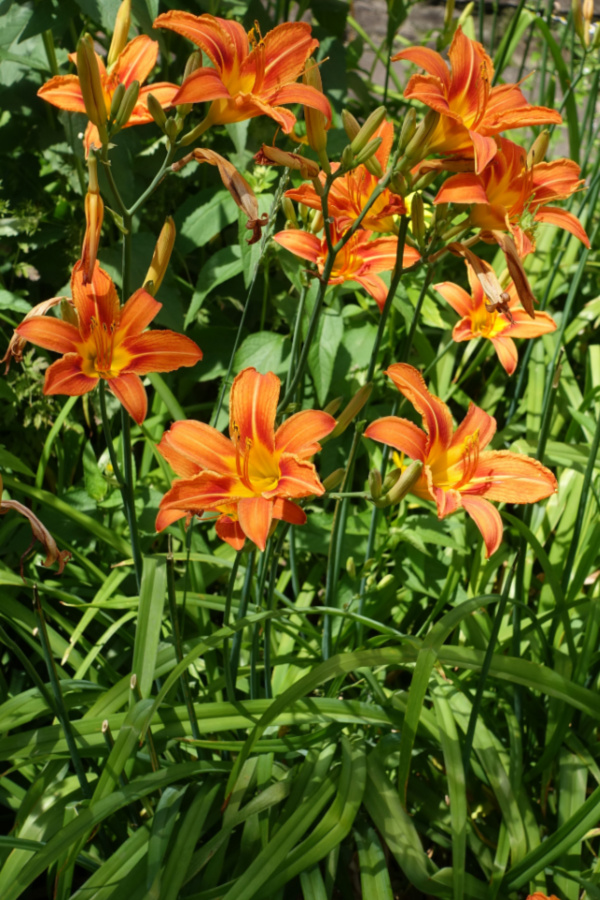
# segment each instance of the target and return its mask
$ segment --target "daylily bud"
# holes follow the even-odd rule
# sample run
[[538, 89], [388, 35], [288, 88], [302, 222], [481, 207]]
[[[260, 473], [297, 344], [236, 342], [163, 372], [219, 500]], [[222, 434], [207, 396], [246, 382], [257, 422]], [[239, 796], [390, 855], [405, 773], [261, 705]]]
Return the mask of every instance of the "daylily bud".
[[181, 125], [177, 122], [175, 118], [169, 117], [165, 123], [165, 132], [171, 142], [175, 141], [177, 136], [181, 130]]
[[413, 136], [405, 148], [404, 155], [408, 160], [423, 159], [428, 155], [428, 143], [440, 120], [440, 115], [437, 111], [430, 109], [421, 123], [420, 123]]
[[374, 469], [369, 472], [369, 488], [371, 496], [373, 500], [379, 500], [382, 495], [382, 478], [379, 470]]
[[432, 171], [428, 171], [423, 175], [416, 180], [412, 186], [413, 190], [421, 191], [425, 189], [435, 180], [439, 173]]
[[131, 0], [123, 0], [118, 11], [115, 22], [115, 26], [111, 43], [107, 58], [107, 66], [110, 69], [116, 61], [127, 44], [131, 18]]
[[343, 127], [348, 137], [352, 142], [360, 132], [360, 125], [354, 116], [349, 111], [344, 109], [341, 115]]
[[269, 164], [280, 165], [299, 171], [303, 178], [314, 178], [318, 177], [320, 170], [319, 164], [313, 160], [304, 157], [298, 154], [284, 151], [275, 146], [262, 144], [261, 157], [266, 157], [265, 163]]
[[386, 117], [386, 110], [385, 106], [380, 106], [370, 114], [356, 136], [352, 141], [351, 146], [353, 153], [357, 155], [365, 148]]
[[81, 263], [86, 273], [86, 278], [88, 282], [92, 281], [98, 250], [104, 211], [104, 204], [100, 195], [97, 168], [97, 160], [94, 153], [90, 153], [88, 160], [89, 181], [84, 203], [85, 207], [86, 227], [81, 255]]
[[324, 407], [323, 412], [327, 413], [333, 417], [337, 413], [341, 406], [343, 401], [343, 397], [337, 397], [331, 401]]
[[346, 568], [348, 575], [352, 578], [356, 578], [356, 567], [354, 559], [351, 555], [346, 562]]
[[[196, 50], [187, 59], [182, 80], [183, 84], [190, 75], [202, 66], [202, 53]], [[191, 111], [194, 104], [188, 103], [177, 105], [177, 115], [184, 119]]]
[[323, 229], [324, 223], [324, 219], [323, 215], [321, 211], [315, 211], [314, 215], [311, 222], [310, 230], [313, 234], [317, 234]]
[[382, 144], [382, 137], [377, 137], [370, 141], [355, 157], [354, 164], [356, 166], [368, 163]]
[[585, 47], [586, 43], [586, 38], [587, 28], [585, 27], [581, 0], [572, 0], [571, 7], [575, 31], [582, 45]]
[[[304, 106], [304, 115], [306, 126], [306, 134], [309, 145], [318, 155], [322, 168], [329, 175], [331, 171], [326, 151], [327, 143], [326, 118], [319, 110]], [[310, 58], [306, 64], [303, 76], [303, 83], [323, 93], [322, 83], [318, 64]]]
[[454, 14], [455, 6], [455, 0], [446, 0], [446, 3], [444, 15], [444, 31], [450, 28]]
[[406, 179], [400, 170], [393, 173], [393, 174], [389, 184], [390, 190], [397, 195], [404, 197], [408, 190]]
[[130, 83], [127, 88], [115, 120], [115, 128], [122, 128], [126, 126], [132, 114], [138, 100], [140, 86], [140, 82], [136, 80]]
[[399, 148], [401, 153], [403, 152], [415, 133], [416, 129], [416, 112], [414, 108], [410, 108], [405, 117], [401, 129], [399, 141]]
[[545, 158], [549, 143], [549, 130], [543, 130], [534, 141], [529, 151], [527, 158], [527, 168], [529, 169], [540, 162]]
[[296, 215], [295, 211], [294, 206], [290, 198], [284, 196], [281, 202], [282, 210], [286, 218], [287, 222], [291, 223], [292, 227], [299, 228], [299, 224]]
[[350, 145], [347, 145], [344, 149], [341, 156], [341, 166], [343, 170], [348, 171], [354, 167], [354, 154]]
[[337, 424], [329, 437], [334, 438], [342, 434], [356, 416], [363, 408], [368, 401], [372, 392], [373, 386], [371, 381], [360, 388], [337, 419]]
[[169, 216], [166, 219], [156, 244], [152, 259], [151, 264], [144, 280], [144, 287], [151, 294], [155, 296], [161, 284], [167, 269], [175, 241], [176, 234], [176, 230], [173, 218]]
[[420, 250], [422, 250], [424, 244], [425, 232], [424, 205], [421, 193], [414, 193], [412, 197], [410, 208], [411, 220], [411, 228], [413, 236]]
[[147, 103], [148, 109], [152, 116], [155, 122], [164, 133], [167, 120], [167, 117], [160, 103], [154, 95], [151, 92], [147, 97]]
[[106, 126], [107, 114], [98, 63], [94, 50], [93, 39], [89, 34], [85, 34], [79, 41], [77, 47], [77, 64], [80, 87], [87, 115], [91, 122], [98, 128], [102, 142], [106, 144], [107, 138]]
[[583, 17], [585, 25], [585, 31], [584, 33], [585, 37], [584, 41], [586, 46], [589, 46], [591, 35], [591, 28], [594, 16], [594, 4], [593, 0], [583, 0]]
[[397, 479], [395, 484], [380, 500], [375, 501], [375, 505], [381, 508], [396, 504], [401, 501], [414, 486], [419, 479], [421, 475], [423, 465], [421, 461], [415, 461], [406, 468]]
[[345, 468], [338, 468], [331, 473], [321, 481], [327, 493], [328, 492], [332, 491], [342, 483], [345, 475]]
[[115, 120], [124, 97], [126, 89], [124, 83], [119, 83], [115, 89], [112, 99], [109, 117], [111, 121]]
[[67, 298], [61, 299], [60, 310], [61, 319], [71, 325], [78, 327], [79, 322], [77, 313], [72, 304]]

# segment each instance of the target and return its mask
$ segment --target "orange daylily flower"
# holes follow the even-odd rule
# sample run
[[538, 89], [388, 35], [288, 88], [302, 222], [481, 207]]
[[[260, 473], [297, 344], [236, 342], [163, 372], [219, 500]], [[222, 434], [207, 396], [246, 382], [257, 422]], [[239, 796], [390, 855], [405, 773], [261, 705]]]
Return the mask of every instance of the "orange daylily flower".
[[[555, 331], [557, 326], [551, 316], [544, 312], [535, 312], [532, 319], [527, 311], [519, 307], [519, 299], [513, 282], [506, 289], [509, 298], [501, 308], [491, 309], [483, 289], [481, 281], [467, 261], [468, 278], [471, 290], [470, 294], [457, 284], [450, 282], [439, 283], [433, 286], [462, 318], [453, 328], [453, 339], [458, 342], [482, 337], [490, 340], [502, 365], [509, 376], [513, 374], [518, 362], [518, 354], [513, 338], [533, 338]], [[481, 261], [482, 265], [491, 270], [487, 263]]]
[[[332, 183], [328, 198], [328, 211], [330, 216], [336, 219], [337, 225], [341, 231], [348, 229], [359, 216], [378, 184], [378, 178], [369, 172], [365, 165], [359, 165]], [[377, 199], [363, 220], [362, 227], [373, 232], [396, 232], [397, 228], [393, 217], [407, 212], [403, 198], [386, 188]], [[393, 126], [391, 122], [384, 121], [374, 134], [373, 138], [382, 137], [382, 143], [374, 155], [379, 162], [383, 171], [386, 170], [393, 141]], [[322, 206], [320, 197], [312, 184], [304, 184], [287, 191], [285, 196], [314, 209], [321, 210]], [[324, 186], [326, 178], [325, 173], [321, 173], [319, 179]], [[339, 169], [339, 164], [332, 164], [331, 169], [333, 173]]]
[[[371, 240], [371, 233], [362, 229], [358, 229], [336, 256], [335, 262], [328, 284], [340, 284], [347, 281], [354, 281], [360, 284], [376, 301], [382, 311], [389, 290], [377, 272], [390, 271], [395, 267], [398, 242], [396, 237]], [[298, 229], [289, 229], [274, 235], [273, 240], [296, 255], [316, 264], [319, 273], [323, 272], [328, 250], [326, 239]], [[406, 269], [421, 260], [417, 250], [409, 246], [404, 246], [403, 265]], [[331, 225], [332, 243], [336, 243], [340, 237], [336, 225]]]
[[555, 894], [549, 896], [541, 892], [536, 892], [533, 894], [528, 895], [527, 900], [560, 900]]
[[365, 436], [390, 446], [414, 460], [423, 462], [423, 469], [418, 480], [410, 490], [420, 498], [435, 501], [440, 519], [462, 508], [471, 516], [483, 536], [487, 558], [499, 548], [503, 534], [502, 520], [497, 510], [489, 501], [517, 503], [530, 503], [546, 498], [557, 491], [555, 475], [535, 459], [511, 452], [485, 450], [496, 430], [496, 420], [472, 403], [460, 427], [454, 430], [449, 409], [441, 399], [429, 392], [423, 379], [417, 370], [408, 364], [399, 363], [391, 365], [386, 373], [422, 417], [424, 431], [408, 420], [389, 415], [372, 423], [365, 431]]
[[[108, 70], [100, 56], [97, 57], [106, 110], [110, 110], [113, 95], [118, 85], [122, 83], [126, 89], [134, 80], [143, 85], [156, 63], [159, 43], [144, 35], [140, 35], [128, 43]], [[38, 96], [58, 107], [73, 112], [86, 113], [84, 102], [79, 80], [76, 75], [53, 76], [39, 89]], [[151, 92], [163, 107], [171, 106], [175, 95], [180, 87], [163, 81], [140, 89], [138, 100], [128, 121], [124, 127], [148, 123], [154, 121], [148, 109], [148, 96]], [[97, 127], [89, 121], [83, 140], [87, 157], [92, 146], [100, 147], [100, 140]], [[76, 63], [76, 54], [71, 54], [71, 60]]]
[[143, 332], [162, 307], [144, 288], [136, 291], [122, 308], [111, 277], [96, 263], [92, 279], [88, 282], [83, 264], [79, 261], [73, 269], [71, 285], [76, 324], [58, 319], [39, 316], [26, 319], [15, 329], [18, 336], [41, 347], [64, 355], [46, 369], [44, 394], [82, 395], [92, 390], [101, 378], [106, 380], [110, 389], [139, 425], [144, 421], [147, 410], [147, 396], [139, 376], [154, 372], [169, 372], [184, 366], [194, 366], [202, 357], [202, 352], [191, 339], [168, 330]]
[[451, 71], [440, 54], [426, 47], [412, 47], [401, 51], [392, 57], [392, 61], [407, 60], [425, 69], [428, 74], [411, 76], [404, 94], [405, 98], [418, 100], [440, 113], [441, 118], [428, 144], [428, 153], [452, 153], [475, 158], [475, 171], [481, 173], [498, 152], [494, 136], [505, 130], [527, 126], [562, 122], [560, 114], [552, 109], [530, 105], [522, 93], [518, 84], [509, 84], [492, 87], [494, 72], [493, 63], [481, 44], [468, 38], [458, 26], [448, 53]]
[[460, 173], [450, 176], [439, 190], [434, 203], [471, 204], [470, 223], [483, 230], [483, 240], [497, 240], [490, 232], [511, 232], [522, 256], [533, 249], [530, 232], [535, 223], [547, 223], [563, 228], [576, 236], [589, 248], [589, 240], [579, 220], [569, 211], [546, 205], [554, 201], [568, 198], [581, 187], [580, 168], [573, 160], [561, 159], [527, 166], [527, 154], [522, 147], [506, 139], [499, 139], [499, 152], [482, 173]]
[[275, 419], [281, 381], [274, 373], [260, 374], [253, 368], [247, 368], [237, 375], [231, 388], [229, 438], [209, 425], [196, 421], [178, 421], [163, 435], [158, 449], [181, 479], [176, 481], [161, 501], [156, 527], [159, 532], [175, 521], [207, 510], [217, 513], [216, 528], [218, 536], [239, 551], [249, 537], [263, 552], [274, 520], [281, 520], [298, 525], [305, 524], [306, 514], [292, 500], [314, 495], [322, 495], [325, 490], [309, 458], [321, 448], [318, 441], [333, 431], [337, 423], [331, 415], [317, 410], [304, 410], [290, 417], [275, 431]]
[[319, 110], [331, 122], [331, 108], [325, 96], [313, 87], [295, 83], [302, 73], [305, 63], [320, 42], [312, 38], [310, 25], [303, 22], [286, 23], [279, 25], [257, 40], [254, 28], [248, 34], [239, 23], [205, 14], [199, 16], [175, 10], [157, 16], [153, 27], [171, 29], [195, 43], [208, 56], [214, 68], [202, 67], [194, 71], [184, 82], [175, 99], [176, 104], [212, 101], [205, 120], [206, 126], [238, 122], [262, 115], [271, 116], [288, 134], [293, 128], [297, 118], [280, 104], [299, 103]]

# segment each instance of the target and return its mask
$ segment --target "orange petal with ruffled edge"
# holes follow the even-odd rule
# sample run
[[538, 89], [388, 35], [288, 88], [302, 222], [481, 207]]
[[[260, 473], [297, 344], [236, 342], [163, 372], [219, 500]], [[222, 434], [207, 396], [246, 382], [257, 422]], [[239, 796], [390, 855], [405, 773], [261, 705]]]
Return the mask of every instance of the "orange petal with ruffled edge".
[[509, 328], [511, 336], [517, 338], [535, 338], [545, 334], [554, 332], [557, 327], [556, 323], [548, 313], [535, 311], [535, 316], [533, 320], [524, 310], [515, 309], [511, 311], [513, 323]]
[[302, 525], [306, 523], [307, 518], [305, 512], [298, 506], [294, 503], [284, 498], [276, 498], [273, 502], [273, 518], [283, 520], [294, 525]]
[[43, 391], [45, 395], [63, 394], [70, 396], [80, 396], [94, 389], [98, 383], [98, 379], [82, 374], [82, 358], [76, 353], [68, 353], [46, 369], [44, 388]]
[[548, 497], [557, 491], [557, 483], [554, 474], [536, 459], [508, 451], [487, 451], [480, 455], [477, 467], [468, 485], [462, 489], [464, 493], [479, 493], [488, 499], [501, 502], [518, 503], [533, 503]]
[[236, 475], [235, 448], [231, 441], [218, 430], [207, 424], [194, 420], [177, 421], [164, 433], [158, 446], [158, 450], [170, 464], [176, 473], [185, 477], [196, 474], [202, 469], [207, 469], [214, 473]]
[[496, 420], [490, 415], [473, 403], [470, 403], [467, 413], [463, 420], [454, 433], [449, 447], [460, 446], [464, 440], [478, 432], [478, 442], [480, 450], [483, 450], [491, 441], [496, 431], [497, 425]]
[[320, 111], [330, 123], [332, 115], [331, 107], [325, 95], [316, 89], [308, 85], [298, 84], [285, 84], [269, 97], [269, 103], [276, 107], [285, 104], [291, 104], [298, 103]]
[[68, 323], [56, 318], [35, 317], [24, 321], [17, 327], [16, 332], [19, 336], [36, 345], [61, 354], [77, 353], [77, 344], [81, 342], [81, 337], [77, 328]]
[[239, 500], [237, 507], [239, 525], [244, 533], [261, 551], [265, 550], [267, 540], [273, 516], [273, 502], [262, 497], [253, 497]]
[[469, 130], [469, 136], [473, 144], [475, 163], [475, 174], [481, 173], [496, 155], [498, 148], [496, 141], [491, 137], [484, 136], [475, 131]]
[[234, 550], [238, 551], [242, 549], [245, 543], [246, 537], [239, 523], [226, 515], [222, 515], [215, 521], [215, 529], [218, 537], [232, 546]]
[[79, 78], [75, 75], [67, 75], [65, 76], [55, 76], [47, 82], [38, 90], [37, 95], [53, 105], [59, 108], [74, 112], [86, 114], [86, 110], [80, 85]]
[[143, 288], [140, 288], [131, 296], [122, 308], [119, 329], [119, 331], [128, 335], [134, 335], [139, 334], [151, 323], [163, 305], [155, 299], [150, 293]]
[[320, 496], [326, 491], [319, 479], [314, 465], [307, 461], [284, 454], [279, 460], [280, 477], [276, 487], [272, 490], [263, 492], [262, 497], [269, 499], [276, 497], [300, 498], [312, 495]]
[[387, 416], [379, 419], [370, 424], [364, 432], [365, 437], [390, 446], [396, 450], [407, 455], [411, 459], [425, 461], [427, 449], [427, 435], [413, 423], [408, 420], [394, 416]]
[[186, 80], [173, 98], [174, 104], [192, 103], [210, 101], [218, 99], [231, 99], [229, 92], [215, 69], [201, 68], [194, 71]]
[[158, 54], [159, 44], [146, 35], [139, 35], [127, 44], [117, 59], [111, 74], [117, 78], [126, 88], [134, 81], [138, 81], [140, 85], [144, 83], [155, 66]]
[[277, 430], [275, 434], [275, 447], [278, 452], [282, 452], [302, 458], [307, 458], [313, 455], [321, 449], [319, 441], [333, 431], [336, 425], [334, 417], [325, 412], [316, 410], [304, 410], [289, 417]]
[[265, 49], [265, 72], [262, 90], [266, 91], [275, 89], [280, 85], [295, 81], [302, 73], [305, 64], [308, 58], [319, 45], [319, 41], [312, 37], [310, 24], [303, 22], [289, 22], [278, 25], [265, 35], [263, 41]]
[[575, 236], [590, 250], [591, 245], [589, 239], [578, 218], [568, 211], [563, 209], [552, 207], [544, 207], [537, 210], [534, 216], [535, 221], [542, 223], [554, 225], [568, 231]]
[[451, 442], [453, 429], [451, 416], [447, 406], [441, 399], [429, 392], [423, 378], [415, 368], [407, 364], [397, 363], [387, 368], [386, 373], [405, 397], [409, 400], [422, 417], [424, 427], [429, 437], [427, 450], [428, 454], [438, 451], [447, 449]]
[[242, 26], [233, 20], [221, 19], [208, 14], [197, 16], [190, 13], [173, 10], [157, 16], [153, 24], [153, 28], [166, 28], [174, 31], [190, 40], [203, 50], [222, 75], [230, 74], [236, 63], [248, 54], [248, 38]]
[[489, 204], [488, 198], [479, 176], [473, 173], [459, 173], [448, 178], [441, 187], [434, 200], [434, 204], [444, 203], [477, 204]]
[[451, 282], [444, 282], [433, 285], [433, 287], [450, 305], [459, 316], [464, 317], [470, 317], [471, 314], [475, 307], [472, 296], [467, 293], [463, 288], [456, 284]]
[[275, 449], [274, 424], [280, 390], [280, 380], [272, 371], [264, 375], [259, 374], [255, 368], [248, 367], [237, 375], [233, 382], [230, 397], [230, 434], [233, 441], [239, 440], [242, 450], [245, 450], [248, 440], [253, 444], [259, 443], [272, 453]]
[[322, 244], [320, 240], [317, 236], [298, 229], [291, 229], [277, 233], [273, 236], [273, 240], [281, 246], [298, 256], [311, 262], [316, 263], [322, 249]]
[[147, 410], [147, 396], [143, 385], [137, 374], [123, 374], [113, 378], [106, 380], [110, 389], [138, 425], [142, 424], [146, 416]]
[[93, 316], [100, 327], [105, 327], [110, 331], [119, 320], [121, 311], [119, 299], [113, 282], [107, 272], [96, 263], [91, 281], [87, 283], [85, 267], [79, 261], [73, 268], [71, 280], [71, 286], [73, 301], [78, 314], [79, 324], [79, 329], [83, 338], [87, 339], [90, 333], [90, 321]]
[[486, 500], [481, 497], [462, 494], [462, 506], [475, 523], [483, 538], [486, 549], [486, 558], [488, 558], [497, 550], [501, 543], [503, 535], [503, 526], [501, 516], [495, 507]]
[[397, 53], [391, 57], [391, 62], [402, 60], [410, 61], [441, 81], [443, 86], [448, 87], [450, 83], [450, 72], [448, 66], [441, 55], [435, 51], [431, 49], [423, 47], [410, 47]]
[[128, 337], [121, 344], [123, 350], [132, 357], [125, 367], [125, 371], [140, 375], [156, 372], [169, 372], [180, 368], [193, 366], [202, 359], [202, 351], [190, 338], [172, 331], [158, 330]]

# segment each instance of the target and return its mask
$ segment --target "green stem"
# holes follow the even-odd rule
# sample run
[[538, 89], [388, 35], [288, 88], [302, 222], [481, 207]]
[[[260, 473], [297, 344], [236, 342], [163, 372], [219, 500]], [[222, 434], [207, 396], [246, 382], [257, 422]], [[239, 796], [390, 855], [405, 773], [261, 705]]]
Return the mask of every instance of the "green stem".
[[[168, 535], [169, 543], [166, 561], [167, 573], [167, 593], [172, 624], [174, 645], [177, 662], [181, 663], [183, 655], [176, 600], [174, 562], [172, 548], [172, 536]], [[190, 689], [187, 669], [180, 678], [182, 690], [189, 718], [193, 739], [200, 740], [200, 734]]]
[[328, 253], [323, 273], [320, 277], [319, 291], [312, 312], [306, 336], [299, 359], [291, 379], [286, 384], [285, 394], [278, 407], [278, 413], [282, 412], [292, 400], [297, 386], [303, 376], [313, 338], [316, 332], [323, 306], [323, 302], [328, 285], [328, 280], [336, 257]]
[[134, 480], [129, 413], [122, 405], [121, 411], [123, 459], [124, 488], [125, 500], [125, 509], [129, 526], [137, 585], [139, 590], [141, 585], [142, 567], [142, 559], [134, 497]]
[[[251, 588], [255, 557], [255, 550], [251, 550], [249, 556], [247, 563], [245, 576], [240, 597], [237, 620], [243, 619], [246, 615]], [[236, 683], [242, 639], [242, 630], [238, 630], [233, 637], [229, 663], [231, 670], [231, 678], [234, 685]]]
[[124, 505], [126, 502], [124, 493], [123, 480], [121, 475], [116, 452], [114, 448], [106, 406], [105, 392], [106, 388], [105, 379], [99, 379], [99, 393], [101, 417], [103, 430], [106, 444], [114, 475], [122, 492]]
[[[230, 573], [224, 611], [223, 622], [224, 627], [229, 627], [230, 623], [232, 599], [235, 587], [235, 583], [242, 555], [243, 550], [238, 550]], [[233, 674], [229, 649], [229, 640], [226, 636], [223, 641], [223, 647], [224, 663], [223, 663], [227, 697], [230, 703], [235, 703], [235, 682], [232, 676]]]
[[401, 217], [397, 247], [396, 260], [391, 280], [390, 287], [382, 310], [377, 333], [374, 344], [370, 360], [366, 378], [367, 383], [372, 381], [377, 360], [377, 357], [390, 310], [404, 270], [403, 259], [408, 222], [407, 215]]
[[142, 193], [138, 199], [126, 212], [128, 217], [133, 217], [141, 207], [152, 194], [164, 177], [175, 156], [177, 147], [170, 145], [165, 158], [158, 172], [146, 190]]

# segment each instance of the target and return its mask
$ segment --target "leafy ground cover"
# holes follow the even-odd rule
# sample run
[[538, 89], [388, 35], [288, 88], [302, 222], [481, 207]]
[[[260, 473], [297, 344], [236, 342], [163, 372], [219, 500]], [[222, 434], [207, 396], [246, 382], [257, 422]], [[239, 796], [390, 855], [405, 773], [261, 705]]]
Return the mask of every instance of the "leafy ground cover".
[[[443, 27], [410, 46], [400, 32], [411, 5], [388, 0], [386, 40], [378, 47], [345, 1], [291, 4], [112, 2], [5, 3], [0, 4], [0, 71], [2, 155], [0, 316], [6, 372], [1, 379], [0, 627], [1, 897], [12, 898], [251, 900], [441, 897], [456, 900], [600, 898], [599, 833], [598, 472], [600, 380], [598, 268], [598, 35], [588, 1], [561, 20], [548, 7], [519, 5], [503, 18], [480, 7], [446, 8]], [[367, 46], [387, 73], [379, 85], [361, 61]]]

